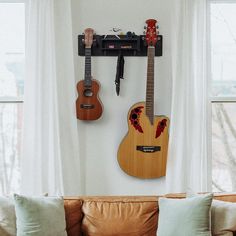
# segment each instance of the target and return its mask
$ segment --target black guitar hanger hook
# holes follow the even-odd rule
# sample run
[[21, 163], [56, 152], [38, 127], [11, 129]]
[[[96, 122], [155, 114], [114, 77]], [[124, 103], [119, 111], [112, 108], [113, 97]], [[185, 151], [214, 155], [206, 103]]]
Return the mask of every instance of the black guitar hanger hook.
[[120, 90], [120, 79], [124, 79], [123, 74], [124, 76], [124, 56], [120, 53], [119, 53], [117, 61], [116, 74], [115, 82], [116, 88], [116, 92], [117, 96], [119, 96]]

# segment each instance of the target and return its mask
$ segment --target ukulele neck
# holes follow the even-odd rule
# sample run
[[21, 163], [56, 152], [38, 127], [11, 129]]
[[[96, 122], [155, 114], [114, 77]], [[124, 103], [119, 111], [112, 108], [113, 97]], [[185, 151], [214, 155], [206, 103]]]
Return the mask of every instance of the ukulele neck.
[[84, 83], [85, 87], [90, 87], [92, 86], [91, 73], [91, 47], [86, 47], [85, 50], [85, 70]]
[[153, 125], [154, 115], [154, 65], [155, 47], [153, 46], [149, 46], [148, 49], [148, 60], [147, 71], [147, 75], [146, 94], [146, 116], [148, 117], [151, 124], [152, 125]]

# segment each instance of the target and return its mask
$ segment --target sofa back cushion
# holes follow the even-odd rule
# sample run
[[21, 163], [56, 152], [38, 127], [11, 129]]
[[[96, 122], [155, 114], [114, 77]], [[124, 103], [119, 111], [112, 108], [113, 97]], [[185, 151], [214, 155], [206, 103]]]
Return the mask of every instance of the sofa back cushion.
[[157, 210], [158, 212], [157, 197], [101, 197], [97, 198], [86, 199], [83, 204], [82, 209], [84, 215], [82, 223], [82, 230], [84, 235], [89, 236], [111, 236], [109, 235], [118, 236], [123, 236], [127, 235], [132, 236], [142, 235], [155, 236], [157, 228]]
[[77, 236], [81, 235], [81, 224], [83, 215], [82, 214], [82, 205], [83, 203], [81, 199], [72, 199], [66, 198], [68, 199], [64, 199], [65, 216], [66, 220], [66, 229], [68, 236]]

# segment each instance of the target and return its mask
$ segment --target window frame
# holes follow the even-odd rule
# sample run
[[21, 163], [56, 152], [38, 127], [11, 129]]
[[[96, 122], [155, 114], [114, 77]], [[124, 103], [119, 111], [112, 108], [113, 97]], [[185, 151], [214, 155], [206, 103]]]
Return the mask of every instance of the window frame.
[[207, 53], [208, 69], [207, 73], [209, 80], [208, 78], [208, 82], [209, 94], [208, 95], [210, 103], [217, 103], [232, 102], [236, 102], [236, 96], [218, 97], [214, 96], [211, 95], [211, 83], [212, 79], [211, 72], [211, 21], [210, 23], [211, 19], [210, 11], [211, 3], [232, 3], [236, 4], [236, 0], [208, 0], [207, 7], [207, 29], [208, 27], [207, 34]]
[[[24, 96], [10, 97], [12, 96], [0, 96], [0, 104], [5, 103], [23, 103], [24, 101]], [[25, 5], [25, 24], [26, 26], [27, 17], [26, 13], [26, 9], [28, 1], [29, 0], [0, 0], [0, 4], [3, 3], [24, 3]], [[25, 35], [26, 37], [26, 33], [25, 31]]]
[[25, 3], [29, 0], [0, 0], [0, 3]]
[[[20, 163], [19, 164], [21, 156], [20, 158], [21, 152], [19, 147], [18, 151], [12, 152], [15, 158], [6, 160], [8, 161], [12, 161], [11, 163], [12, 163], [10, 168], [12, 168], [8, 174], [8, 169], [5, 166], [4, 170], [6, 177], [7, 180], [3, 180], [3, 185], [2, 190], [4, 194], [9, 194], [13, 191], [15, 192], [18, 187], [17, 182], [20, 181], [19, 167]], [[0, 96], [0, 105], [3, 106], [9, 106], [16, 106], [19, 112], [20, 109], [23, 115], [24, 91], [23, 94], [12, 96]], [[28, 0], [0, 0], [0, 4], [24, 4], [23, 8], [24, 8], [25, 31], [23, 32], [25, 36], [25, 45], [23, 53], [24, 53], [24, 58], [26, 54], [26, 45], [27, 21], [28, 17], [27, 16]], [[17, 116], [15, 119], [18, 120], [15, 122], [20, 122], [21, 126], [21, 129], [16, 128], [18, 129], [14, 132], [17, 137], [15, 140], [18, 145], [21, 141], [22, 137], [22, 133], [19, 134], [19, 129], [21, 133], [22, 132], [23, 126], [23, 122], [22, 117]], [[13, 177], [9, 178], [9, 176], [13, 176], [16, 171], [18, 172], [17, 176], [12, 178]], [[9, 182], [9, 186], [5, 186], [8, 180], [12, 180]], [[25, 83], [25, 78], [23, 78], [23, 83]], [[17, 161], [13, 160], [17, 157]]]
[[[236, 96], [224, 96], [226, 97], [220, 96], [213, 96], [211, 95], [212, 85], [212, 78], [211, 69], [212, 71], [211, 64], [212, 60], [211, 55], [211, 14], [210, 12], [212, 3], [216, 3], [221, 4], [219, 3], [226, 4], [236, 4], [236, 0], [208, 0], [207, 3], [207, 65], [207, 72], [208, 100], [208, 122], [207, 120], [208, 126], [208, 131], [207, 129], [208, 137], [208, 143], [207, 147], [208, 159], [209, 160], [211, 164], [210, 165], [211, 167], [209, 171], [209, 175], [213, 181], [212, 176], [212, 165], [213, 161], [212, 144], [212, 104], [216, 103], [235, 103], [236, 105]], [[213, 182], [211, 180], [211, 185], [209, 189], [210, 190], [212, 190], [212, 184]]]

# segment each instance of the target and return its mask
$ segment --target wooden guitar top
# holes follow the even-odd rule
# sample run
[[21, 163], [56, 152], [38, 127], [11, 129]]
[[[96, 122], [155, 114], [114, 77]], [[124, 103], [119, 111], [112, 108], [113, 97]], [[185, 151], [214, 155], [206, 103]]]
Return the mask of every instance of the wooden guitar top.
[[154, 116], [154, 121], [152, 126], [148, 118], [145, 114], [145, 102], [141, 102], [136, 104], [131, 107], [128, 113], [128, 132], [122, 141], [119, 147], [118, 152], [118, 161], [121, 168], [129, 175], [141, 178], [157, 178], [165, 175], [166, 171], [166, 167], [168, 146], [168, 133], [169, 121], [168, 117], [164, 116]]

